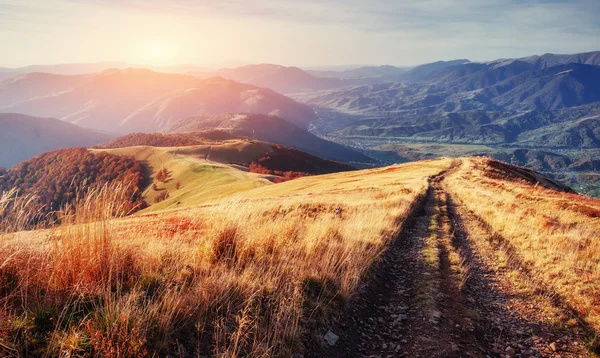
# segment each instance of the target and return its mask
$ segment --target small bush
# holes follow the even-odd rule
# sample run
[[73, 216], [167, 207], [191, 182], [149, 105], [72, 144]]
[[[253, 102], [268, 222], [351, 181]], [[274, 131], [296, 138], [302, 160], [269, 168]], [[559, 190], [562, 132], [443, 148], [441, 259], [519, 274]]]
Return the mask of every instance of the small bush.
[[159, 203], [169, 198], [169, 194], [167, 190], [165, 190], [162, 192], [154, 199], [155, 203]]
[[164, 182], [167, 180], [168, 176], [168, 172], [166, 168], [164, 168], [160, 170], [156, 173], [155, 179], [160, 182]]

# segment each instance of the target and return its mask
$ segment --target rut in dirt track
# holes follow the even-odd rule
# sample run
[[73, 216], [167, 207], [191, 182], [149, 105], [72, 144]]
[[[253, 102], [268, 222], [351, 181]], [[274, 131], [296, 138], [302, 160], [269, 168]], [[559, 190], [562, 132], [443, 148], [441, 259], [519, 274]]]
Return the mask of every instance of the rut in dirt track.
[[307, 357], [363, 357], [380, 358], [403, 357], [536, 357], [555, 356], [557, 347], [563, 357], [587, 356], [580, 338], [542, 320], [536, 309], [543, 299], [534, 295], [520, 295], [512, 274], [497, 265], [495, 254], [498, 248], [487, 250], [480, 244], [493, 240], [494, 235], [483, 227], [445, 188], [444, 179], [453, 173], [460, 165], [458, 161], [450, 169], [430, 179], [426, 195], [404, 222], [399, 234], [370, 273], [365, 285], [353, 299], [340, 321], [329, 328], [340, 336], [333, 348], [324, 344], [314, 351], [307, 353]]
[[484, 356], [488, 349], [487, 345], [476, 332], [469, 308], [469, 303], [460, 290], [461, 279], [453, 260], [457, 255], [452, 243], [453, 228], [446, 207], [446, 196], [440, 184], [448, 172], [444, 172], [430, 180], [429, 187], [423, 200], [413, 211], [412, 216], [405, 221], [399, 237], [395, 239], [381, 261], [369, 284], [353, 302], [345, 320], [339, 326], [340, 344], [310, 356], [347, 357], [374, 357], [423, 356], [431, 357]]

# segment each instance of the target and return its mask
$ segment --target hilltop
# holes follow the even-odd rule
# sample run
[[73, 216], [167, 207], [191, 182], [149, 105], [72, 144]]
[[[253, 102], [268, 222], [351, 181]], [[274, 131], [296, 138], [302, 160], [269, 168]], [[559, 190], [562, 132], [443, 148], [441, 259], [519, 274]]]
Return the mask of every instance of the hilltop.
[[375, 161], [371, 158], [350, 148], [320, 138], [294, 125], [279, 117], [256, 114], [226, 114], [207, 116], [186, 117], [172, 122], [169, 126], [165, 127], [164, 131], [168, 133], [183, 133], [204, 130], [214, 130], [223, 131], [236, 136], [241, 136], [279, 144], [295, 148], [304, 151], [313, 155], [335, 161], [361, 165], [374, 165]]
[[[181, 134], [133, 134], [124, 136], [100, 146], [92, 151], [133, 158], [141, 162], [150, 181], [143, 193], [143, 197], [151, 206], [148, 210], [156, 211], [161, 209], [201, 204], [234, 193], [240, 193], [254, 188], [303, 176], [355, 170], [344, 164], [319, 158], [292, 148], [249, 139], [206, 139], [203, 132]], [[166, 178], [158, 180], [158, 173], [164, 169]]]

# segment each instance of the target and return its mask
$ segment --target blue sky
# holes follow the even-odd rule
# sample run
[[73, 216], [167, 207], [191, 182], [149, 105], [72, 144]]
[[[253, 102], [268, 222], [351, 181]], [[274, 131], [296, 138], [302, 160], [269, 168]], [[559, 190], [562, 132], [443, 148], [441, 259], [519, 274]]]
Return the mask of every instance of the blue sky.
[[214, 66], [250, 63], [275, 63], [304, 66], [362, 64], [412, 65], [439, 60], [462, 58], [479, 61], [546, 53], [570, 53], [600, 50], [600, 0], [423, 0], [419, 1], [363, 0], [169, 0], [0, 0], [0, 38], [3, 48], [0, 65], [13, 67], [33, 64], [112, 61], [122, 61], [138, 64], [161, 64], [192, 63]]

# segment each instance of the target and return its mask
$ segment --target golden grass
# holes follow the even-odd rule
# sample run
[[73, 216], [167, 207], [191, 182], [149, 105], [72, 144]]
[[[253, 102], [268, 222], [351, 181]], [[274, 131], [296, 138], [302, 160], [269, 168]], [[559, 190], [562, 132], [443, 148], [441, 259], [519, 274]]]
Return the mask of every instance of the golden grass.
[[[144, 198], [149, 205], [143, 212], [151, 212], [197, 205], [259, 187], [272, 184], [265, 175], [241, 171], [227, 163], [248, 161], [272, 150], [271, 145], [260, 142], [252, 142], [241, 140], [233, 140], [202, 145], [179, 147], [157, 147], [141, 146], [113, 149], [92, 149], [92, 151], [102, 151], [117, 155], [130, 156], [143, 163], [152, 170], [147, 174], [150, 184], [143, 194]], [[163, 168], [168, 170], [168, 179], [163, 182], [155, 181], [155, 175]], [[165, 200], [157, 203], [156, 197], [167, 192], [169, 197]], [[154, 190], [151, 184], [156, 184], [159, 190]]]
[[519, 269], [528, 271], [533, 282], [537, 284], [540, 290], [575, 310], [580, 317], [598, 333], [600, 329], [600, 237], [600, 201], [574, 194], [562, 193], [529, 183], [508, 178], [503, 179], [490, 177], [490, 160], [482, 158], [464, 159], [460, 169], [446, 180], [448, 189], [470, 210], [480, 218], [505, 241], [511, 252], [513, 261], [518, 263]]
[[[59, 356], [103, 355], [108, 356], [180, 355], [249, 356], [289, 356], [303, 351], [302, 340], [313, 322], [340, 305], [354, 293], [361, 278], [387, 245], [414, 204], [427, 188], [427, 178], [449, 167], [451, 160], [437, 160], [363, 171], [302, 178], [284, 183], [262, 187], [201, 206], [117, 219], [104, 217], [104, 198], [99, 195], [97, 207], [88, 203], [86, 219], [51, 230], [10, 234], [0, 238], [0, 350], [12, 354]], [[95, 212], [103, 220], [91, 221], [86, 220]], [[334, 215], [337, 206], [342, 208], [341, 216]]]

